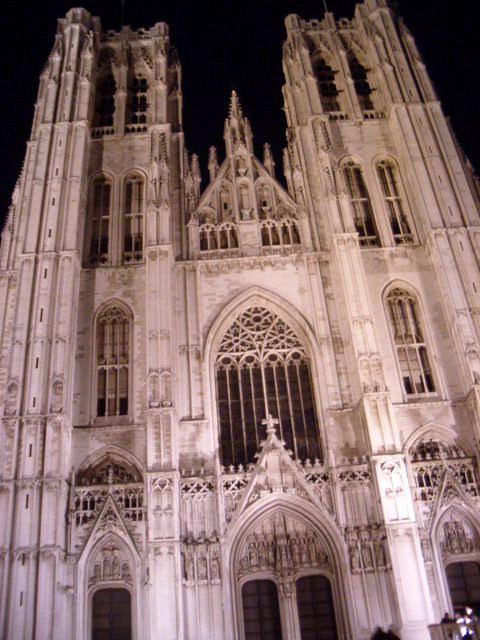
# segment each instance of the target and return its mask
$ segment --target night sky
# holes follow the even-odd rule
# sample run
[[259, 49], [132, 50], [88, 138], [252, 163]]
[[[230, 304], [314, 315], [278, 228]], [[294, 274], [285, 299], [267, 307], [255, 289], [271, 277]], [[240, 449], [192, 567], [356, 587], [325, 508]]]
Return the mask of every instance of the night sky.
[[[171, 43], [177, 48], [182, 66], [184, 109], [183, 122], [188, 150], [199, 154], [205, 188], [208, 174], [206, 164], [209, 145], [218, 146], [220, 161], [224, 157], [223, 126], [232, 87], [237, 90], [246, 116], [250, 119], [257, 154], [261, 159], [263, 142], [270, 142], [277, 162], [277, 172], [281, 175], [281, 151], [285, 143], [285, 122], [281, 90], [283, 82], [281, 62], [282, 43], [285, 37], [284, 16], [294, 12], [306, 19], [323, 17], [323, 0], [243, 0], [221, 4], [207, 0], [173, 0], [162, 2], [125, 0], [123, 24], [129, 24], [133, 28], [150, 27], [158, 21], [170, 24]], [[399, 0], [400, 12], [412, 32], [462, 147], [476, 169], [480, 172], [480, 127], [478, 123], [480, 112], [480, 40], [478, 0]], [[38, 85], [38, 77], [52, 48], [58, 17], [63, 17], [72, 5], [71, 0], [24, 1], [12, 0], [2, 11], [3, 32], [0, 40], [3, 84], [0, 125], [3, 152], [1, 156], [0, 219], [6, 214], [13, 188], [22, 164], [31, 124]], [[82, 5], [93, 14], [100, 16], [103, 29], [119, 29], [121, 22], [121, 0], [86, 0]], [[353, 16], [354, 0], [327, 0], [328, 9], [338, 18]]]

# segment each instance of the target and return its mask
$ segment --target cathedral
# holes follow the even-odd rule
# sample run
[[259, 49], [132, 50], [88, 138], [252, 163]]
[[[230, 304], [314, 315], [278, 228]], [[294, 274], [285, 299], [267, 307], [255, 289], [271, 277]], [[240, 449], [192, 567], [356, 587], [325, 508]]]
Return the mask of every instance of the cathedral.
[[[207, 186], [201, 187], [199, 159], [187, 152], [188, 132], [182, 129], [181, 65], [165, 22], [137, 30], [103, 31], [99, 19], [76, 7], [59, 20], [53, 48], [41, 74], [30, 139], [2, 234], [0, 261], [0, 638], [7, 640], [368, 640], [377, 627], [390, 628], [404, 640], [461, 638], [468, 622], [439, 624], [444, 613], [480, 613], [480, 195], [478, 180], [455, 139], [413, 38], [390, 0], [363, 0], [350, 18], [287, 16], [283, 55], [286, 146], [283, 157], [284, 188], [268, 144], [261, 159], [255, 156], [250, 125], [236, 91], [225, 97], [224, 149], [209, 149]], [[480, 632], [474, 616], [468, 628]]]

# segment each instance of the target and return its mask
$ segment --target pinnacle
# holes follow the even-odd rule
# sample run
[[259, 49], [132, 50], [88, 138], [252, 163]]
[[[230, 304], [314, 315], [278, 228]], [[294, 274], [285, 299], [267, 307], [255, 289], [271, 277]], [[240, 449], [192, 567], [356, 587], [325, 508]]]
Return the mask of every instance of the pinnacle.
[[242, 117], [242, 110], [238, 96], [236, 91], [232, 89], [231, 100], [230, 98], [229, 119]]

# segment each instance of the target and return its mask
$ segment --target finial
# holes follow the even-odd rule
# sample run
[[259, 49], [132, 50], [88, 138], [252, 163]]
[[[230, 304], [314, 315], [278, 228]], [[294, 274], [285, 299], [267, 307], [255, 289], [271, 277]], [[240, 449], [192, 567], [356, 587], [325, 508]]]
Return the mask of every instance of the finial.
[[267, 426], [266, 431], [268, 435], [274, 435], [276, 432], [275, 425], [279, 425], [279, 421], [278, 419], [274, 419], [271, 414], [268, 414], [267, 418], [263, 420], [262, 421], [262, 425], [263, 425]]

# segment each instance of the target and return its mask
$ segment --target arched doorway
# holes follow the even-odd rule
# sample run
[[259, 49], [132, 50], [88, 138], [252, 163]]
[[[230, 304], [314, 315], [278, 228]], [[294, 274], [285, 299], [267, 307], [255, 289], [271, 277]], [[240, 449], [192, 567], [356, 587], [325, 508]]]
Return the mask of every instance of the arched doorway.
[[245, 583], [242, 588], [242, 600], [244, 624], [244, 636], [245, 640], [277, 640], [282, 637], [280, 614], [277, 586], [272, 580], [264, 579], [258, 580], [251, 580]]
[[337, 628], [331, 586], [330, 582], [327, 577], [320, 575], [310, 575], [299, 578], [296, 582], [296, 593], [299, 621], [302, 640], [337, 640]]
[[132, 640], [131, 596], [129, 590], [122, 588], [104, 588], [96, 591], [93, 596], [92, 603], [92, 640]]
[[450, 596], [454, 610], [461, 612], [467, 607], [472, 608], [476, 616], [480, 616], [480, 563], [473, 561], [463, 561], [461, 562], [454, 562], [447, 565], [445, 570]]

